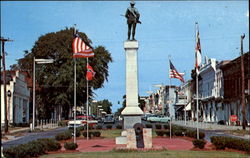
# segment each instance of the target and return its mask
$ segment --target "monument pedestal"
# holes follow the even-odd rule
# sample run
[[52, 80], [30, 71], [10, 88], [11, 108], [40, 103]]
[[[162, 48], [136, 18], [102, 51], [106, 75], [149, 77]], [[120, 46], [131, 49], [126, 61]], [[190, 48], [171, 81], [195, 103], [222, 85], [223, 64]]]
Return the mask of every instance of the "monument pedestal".
[[141, 123], [141, 115], [143, 114], [142, 110], [138, 107], [139, 103], [138, 102], [138, 67], [137, 60], [138, 62], [137, 55], [137, 51], [139, 47], [139, 45], [138, 41], [126, 41], [124, 42], [124, 46], [126, 57], [126, 106], [122, 112], [121, 114], [123, 115], [124, 120], [123, 125], [123, 129], [126, 129], [133, 128], [133, 125], [137, 123]]

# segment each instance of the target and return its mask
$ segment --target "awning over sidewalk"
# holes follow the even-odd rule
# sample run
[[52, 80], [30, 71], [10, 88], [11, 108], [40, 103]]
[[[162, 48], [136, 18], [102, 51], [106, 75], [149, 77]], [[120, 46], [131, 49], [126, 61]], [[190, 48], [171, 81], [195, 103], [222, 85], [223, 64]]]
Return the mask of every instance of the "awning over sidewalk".
[[185, 111], [190, 111], [191, 109], [191, 102], [189, 102], [185, 107], [183, 110], [183, 111], [187, 110]]

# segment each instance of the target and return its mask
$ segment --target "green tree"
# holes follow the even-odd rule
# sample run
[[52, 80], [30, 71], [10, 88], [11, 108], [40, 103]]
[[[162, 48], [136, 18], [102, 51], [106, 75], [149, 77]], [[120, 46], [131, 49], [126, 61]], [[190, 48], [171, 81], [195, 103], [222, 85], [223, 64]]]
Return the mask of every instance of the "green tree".
[[[31, 51], [32, 52], [26, 51], [25, 52], [24, 58], [18, 60], [18, 64], [12, 66], [13, 69], [18, 69], [28, 71], [32, 76], [33, 64], [33, 57], [38, 58], [54, 59], [54, 64], [42, 64], [36, 65], [36, 84], [38, 85], [36, 91], [36, 98], [40, 98], [36, 102], [38, 109], [40, 117], [50, 117], [51, 110], [58, 106], [62, 107], [62, 111], [65, 118], [67, 118], [70, 111], [68, 110], [73, 106], [74, 74], [74, 62], [72, 56], [72, 48], [73, 36], [74, 28], [67, 28], [57, 32], [48, 33], [38, 38], [33, 47]], [[89, 59], [89, 63], [93, 68], [96, 73], [94, 79], [89, 82], [89, 98], [91, 99], [93, 96], [93, 90], [103, 87], [104, 82], [108, 80], [108, 65], [112, 60], [111, 54], [102, 46], [98, 46], [93, 48], [95, 56]], [[85, 104], [87, 95], [86, 92], [86, 58], [80, 58], [76, 60], [76, 68], [77, 74], [76, 78], [77, 82], [77, 106], [82, 106]], [[88, 44], [91, 44], [91, 40], [87, 36], [85, 33], [79, 32], [79, 36]]]

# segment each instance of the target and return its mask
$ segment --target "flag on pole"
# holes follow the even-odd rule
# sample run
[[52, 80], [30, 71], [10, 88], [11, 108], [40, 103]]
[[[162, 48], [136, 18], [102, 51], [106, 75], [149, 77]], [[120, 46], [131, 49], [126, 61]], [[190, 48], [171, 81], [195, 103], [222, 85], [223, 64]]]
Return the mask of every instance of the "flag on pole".
[[79, 34], [75, 34], [75, 37], [72, 44], [73, 52], [73, 57], [76, 58], [84, 58], [93, 57], [94, 55], [94, 53], [92, 49], [87, 45], [85, 43], [78, 35]]
[[170, 60], [169, 59], [170, 65], [170, 69], [169, 74], [170, 76], [168, 77], [172, 78], [176, 78], [183, 82], [184, 84], [184, 78], [183, 77], [184, 73], [179, 73], [174, 66]]
[[199, 32], [198, 23], [196, 23], [197, 27], [196, 28], [196, 40], [195, 55], [196, 59], [195, 63], [195, 67], [198, 74], [199, 71], [199, 68], [201, 64], [202, 60], [201, 51], [200, 39]]
[[86, 78], [88, 81], [92, 80], [95, 75], [95, 73], [92, 67], [88, 64], [87, 65], [87, 71]]

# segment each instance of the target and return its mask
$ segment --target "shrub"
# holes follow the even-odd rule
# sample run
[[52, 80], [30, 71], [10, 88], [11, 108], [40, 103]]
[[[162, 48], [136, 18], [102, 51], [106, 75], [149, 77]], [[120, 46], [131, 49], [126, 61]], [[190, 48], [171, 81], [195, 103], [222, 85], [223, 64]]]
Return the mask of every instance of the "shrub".
[[157, 136], [163, 136], [164, 135], [164, 131], [162, 130], [157, 130], [155, 131]]
[[62, 148], [61, 147], [61, 146], [59, 142], [54, 139], [50, 138], [44, 138], [36, 140], [38, 141], [43, 144], [44, 144], [44, 147], [46, 151], [56, 151]]
[[107, 130], [108, 129], [112, 129], [112, 125], [106, 125]]
[[32, 142], [28, 142], [27, 144], [24, 144], [24, 147], [27, 153], [27, 155], [29, 155], [31, 157], [39, 157], [37, 156], [41, 155], [45, 153], [45, 148], [44, 144], [43, 144], [38, 141], [30, 141]]
[[176, 136], [183, 136], [183, 133], [184, 131], [177, 129], [179, 130], [174, 129], [176, 130], [172, 130], [172, 134]]
[[67, 150], [74, 150], [79, 146], [75, 143], [73, 142], [68, 142], [64, 143], [64, 148]]
[[[187, 130], [186, 132], [186, 136], [193, 138], [197, 138], [197, 131], [195, 130]], [[205, 135], [206, 134], [200, 131], [199, 132], [199, 139], [204, 139]]]
[[155, 128], [158, 129], [162, 129], [162, 125], [160, 124], [155, 124]]
[[165, 129], [169, 129], [169, 127], [170, 129], [169, 124], [164, 124], [163, 127]]
[[169, 136], [170, 136], [170, 131], [168, 130], [164, 130], [164, 135]]
[[196, 139], [192, 141], [195, 148], [198, 148], [203, 149], [206, 143], [204, 140], [200, 139]]
[[212, 138], [211, 136], [211, 141], [214, 145], [216, 148], [217, 149], [225, 149], [226, 147], [229, 148], [238, 150], [245, 151], [249, 153], [250, 153], [250, 141], [241, 139], [228, 137], [220, 136], [213, 136]]
[[152, 128], [152, 124], [146, 124], [146, 126], [145, 124], [146, 128]]
[[224, 150], [226, 146], [226, 142], [225, 139], [224, 139], [221, 137], [212, 136], [210, 139], [211, 139], [211, 143], [217, 148], [215, 149], [223, 149]]
[[[82, 135], [86, 138], [87, 136], [87, 131], [83, 131]], [[91, 133], [93, 133], [89, 131], [89, 136], [88, 134], [89, 138], [91, 138]]]
[[100, 137], [101, 136], [101, 132], [99, 131], [93, 131], [91, 132], [92, 136], [96, 137]]
[[[80, 127], [79, 127], [77, 128], [76, 129], [76, 137], [79, 137], [81, 135], [80, 130], [81, 132]], [[74, 135], [74, 127], [73, 129], [71, 128], [70, 127], [69, 132], [70, 132], [73, 137]]]
[[97, 124], [96, 129], [102, 129], [102, 125], [98, 125]]
[[220, 125], [225, 125], [226, 123], [226, 121], [222, 120], [220, 120], [220, 122], [219, 120], [217, 124]]
[[122, 129], [122, 125], [119, 124], [117, 125], [116, 126], [117, 129]]
[[64, 121], [59, 121], [58, 124], [58, 126], [60, 126], [64, 127], [68, 125], [68, 120], [62, 120]]
[[67, 132], [63, 132], [56, 135], [55, 138], [57, 141], [64, 140], [66, 140], [71, 139], [72, 135], [73, 134], [69, 131], [65, 131]]

